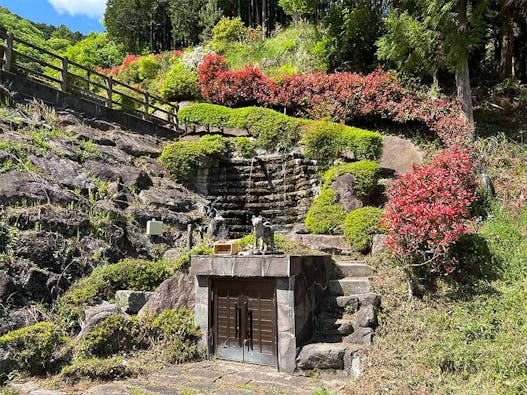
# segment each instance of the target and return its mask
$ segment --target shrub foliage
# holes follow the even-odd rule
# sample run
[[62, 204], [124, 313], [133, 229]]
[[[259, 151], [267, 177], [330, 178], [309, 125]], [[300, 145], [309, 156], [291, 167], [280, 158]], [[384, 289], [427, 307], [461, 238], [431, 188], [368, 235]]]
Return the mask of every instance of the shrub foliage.
[[[409, 276], [418, 269], [426, 270], [430, 273], [450, 272], [455, 269], [456, 262], [448, 259], [448, 251], [452, 244], [458, 240], [461, 235], [468, 232], [468, 220], [472, 217], [469, 209], [475, 198], [474, 164], [471, 151], [457, 147], [443, 151], [435, 157], [431, 164], [413, 167], [412, 171], [401, 176], [394, 181], [388, 192], [389, 199], [384, 216], [388, 237], [388, 246], [403, 264]], [[413, 292], [410, 286], [409, 293]]]
[[383, 210], [375, 207], [367, 206], [351, 211], [346, 217], [344, 223], [344, 234], [346, 238], [355, 249], [361, 252], [367, 252], [371, 247], [373, 235], [382, 232], [379, 224], [383, 214]]
[[198, 141], [181, 141], [168, 144], [164, 149], [160, 157], [160, 161], [174, 179], [181, 181], [188, 180], [199, 168], [205, 166], [208, 160], [215, 159], [220, 159], [227, 155], [229, 151], [228, 140], [218, 135], [205, 135]]
[[340, 228], [343, 223], [346, 216], [346, 209], [340, 204], [338, 204], [338, 193], [330, 189], [324, 189], [314, 200], [312, 205], [308, 211], [305, 221], [305, 224], [308, 230], [316, 234], [334, 234], [339, 232]]
[[377, 186], [377, 184], [379, 177], [379, 168], [376, 162], [367, 160], [364, 161], [345, 163], [334, 166], [327, 170], [322, 176], [323, 188], [328, 188], [338, 176], [349, 173], [353, 175], [355, 179], [354, 192], [357, 197], [362, 199], [366, 198], [372, 194]]

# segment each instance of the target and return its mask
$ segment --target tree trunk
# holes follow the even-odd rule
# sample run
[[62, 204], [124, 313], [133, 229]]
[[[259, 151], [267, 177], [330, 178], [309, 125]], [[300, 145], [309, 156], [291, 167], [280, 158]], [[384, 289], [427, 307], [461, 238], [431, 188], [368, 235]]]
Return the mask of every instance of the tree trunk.
[[[470, 123], [474, 123], [470, 77], [468, 59], [468, 51], [462, 59], [460, 60], [456, 66], [455, 79], [456, 83], [457, 97], [461, 104], [462, 108]], [[459, 0], [457, 6], [459, 29], [459, 34], [467, 34], [468, 29], [467, 10], [467, 0]]]
[[514, 60], [515, 58], [514, 67], [514, 74], [517, 79], [521, 81], [521, 83], [526, 84], [527, 82], [527, 20], [519, 22], [518, 26], [519, 30], [519, 34], [516, 38], [514, 44]]
[[267, 37], [268, 29], [268, 16], [267, 9], [268, 3], [267, 5], [267, 0], [262, 0], [262, 38], [266, 38]]
[[468, 59], [466, 59], [465, 62], [466, 63], [464, 69], [456, 70], [455, 76], [457, 93], [457, 97], [462, 106], [463, 111], [471, 123], [474, 123], [471, 88], [470, 81], [469, 69], [468, 64]]
[[511, 13], [511, 7], [503, 0], [502, 0], [501, 15], [502, 24], [501, 35], [501, 43], [500, 66], [500, 74], [502, 79], [511, 78], [513, 70], [513, 61], [514, 29], [514, 22]]

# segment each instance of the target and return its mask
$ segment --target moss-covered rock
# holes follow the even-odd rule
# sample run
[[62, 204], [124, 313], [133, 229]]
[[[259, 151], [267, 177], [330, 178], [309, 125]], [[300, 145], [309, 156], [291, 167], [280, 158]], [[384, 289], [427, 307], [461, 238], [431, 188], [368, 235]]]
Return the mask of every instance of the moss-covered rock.
[[160, 157], [160, 161], [174, 179], [178, 181], [182, 181], [187, 180], [196, 173], [197, 169], [204, 166], [208, 160], [215, 159], [220, 159], [226, 156], [229, 152], [229, 143], [227, 139], [218, 135], [205, 135], [198, 141], [181, 141], [168, 144], [164, 149]]
[[383, 232], [379, 224], [384, 211], [375, 207], [367, 206], [351, 211], [346, 217], [344, 223], [344, 234], [346, 238], [355, 249], [361, 252], [367, 252], [371, 247], [372, 239], [374, 234]]
[[340, 164], [330, 168], [322, 175], [323, 188], [328, 188], [335, 179], [340, 175], [348, 173], [353, 175], [355, 179], [354, 192], [357, 197], [363, 199], [371, 195], [377, 186], [379, 175], [379, 168], [376, 162], [368, 160], [362, 160], [364, 161], [346, 163]]
[[0, 371], [0, 383], [6, 380], [9, 371], [14, 370], [26, 373], [37, 375], [48, 373], [54, 370], [59, 362], [68, 354], [69, 346], [69, 341], [60, 327], [52, 322], [41, 322], [34, 325], [10, 332], [0, 337], [0, 350], [8, 355], [4, 360], [3, 367]]

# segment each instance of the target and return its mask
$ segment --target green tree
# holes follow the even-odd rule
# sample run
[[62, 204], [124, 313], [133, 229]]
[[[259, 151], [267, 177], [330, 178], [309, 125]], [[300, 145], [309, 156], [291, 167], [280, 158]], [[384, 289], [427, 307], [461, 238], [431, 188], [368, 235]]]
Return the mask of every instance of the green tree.
[[287, 15], [293, 16], [293, 19], [298, 19], [303, 15], [308, 15], [313, 13], [315, 9], [316, 5], [316, 0], [279, 0], [279, 5]]
[[68, 58], [87, 67], [96, 68], [97, 66], [105, 68], [110, 68], [121, 63], [126, 53], [123, 46], [110, 39], [106, 33], [90, 33], [86, 38], [71, 46], [66, 50], [65, 55]]
[[457, 96], [469, 120], [473, 123], [473, 111], [472, 107], [469, 62], [470, 53], [482, 42], [485, 36], [485, 25], [483, 17], [490, 2], [486, 0], [416, 0], [405, 3], [385, 20], [387, 32], [378, 42], [379, 49], [378, 54], [381, 59], [391, 61], [400, 66], [402, 71], [410, 74], [417, 71], [434, 76], [438, 68], [444, 65], [455, 74]]
[[332, 6], [324, 19], [326, 29], [324, 44], [330, 69], [335, 69], [366, 72], [371, 71], [376, 65], [376, 59], [375, 54], [376, 50], [375, 43], [382, 33], [382, 15], [384, 7], [383, 1], [357, 0], [345, 0]]
[[172, 25], [172, 35], [175, 44], [179, 44], [181, 46], [188, 46], [199, 42], [199, 36], [201, 32], [200, 23], [200, 12], [205, 4], [205, 0], [170, 0], [169, 7], [170, 17]]
[[104, 16], [104, 21], [107, 31], [111, 38], [118, 42], [123, 43], [127, 51], [133, 53], [141, 53], [145, 48], [149, 48], [151, 41], [152, 11], [154, 6], [155, 0], [108, 0]]
[[219, 6], [217, 0], [207, 0], [204, 7], [199, 11], [199, 15], [200, 25], [202, 28], [200, 35], [200, 39], [203, 41], [207, 41], [211, 39], [214, 25], [215, 26], [223, 15], [223, 10]]

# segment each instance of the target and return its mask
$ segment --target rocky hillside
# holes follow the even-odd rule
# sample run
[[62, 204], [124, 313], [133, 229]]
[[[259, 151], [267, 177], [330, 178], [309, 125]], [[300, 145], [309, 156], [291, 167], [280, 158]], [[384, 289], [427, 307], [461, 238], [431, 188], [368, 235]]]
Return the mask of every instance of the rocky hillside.
[[[0, 335], [39, 320], [39, 312], [32, 305], [50, 304], [76, 280], [86, 275], [99, 265], [116, 262], [125, 257], [159, 259], [167, 250], [185, 245], [187, 228], [190, 223], [202, 223], [204, 217], [200, 214], [204, 204], [199, 197], [172, 181], [156, 159], [168, 142], [160, 138], [122, 130], [112, 124], [85, 119], [71, 112], [58, 112], [36, 102], [27, 104], [0, 107], [0, 318]], [[145, 235], [146, 222], [152, 218], [161, 219], [165, 224], [164, 235], [154, 240]]]

